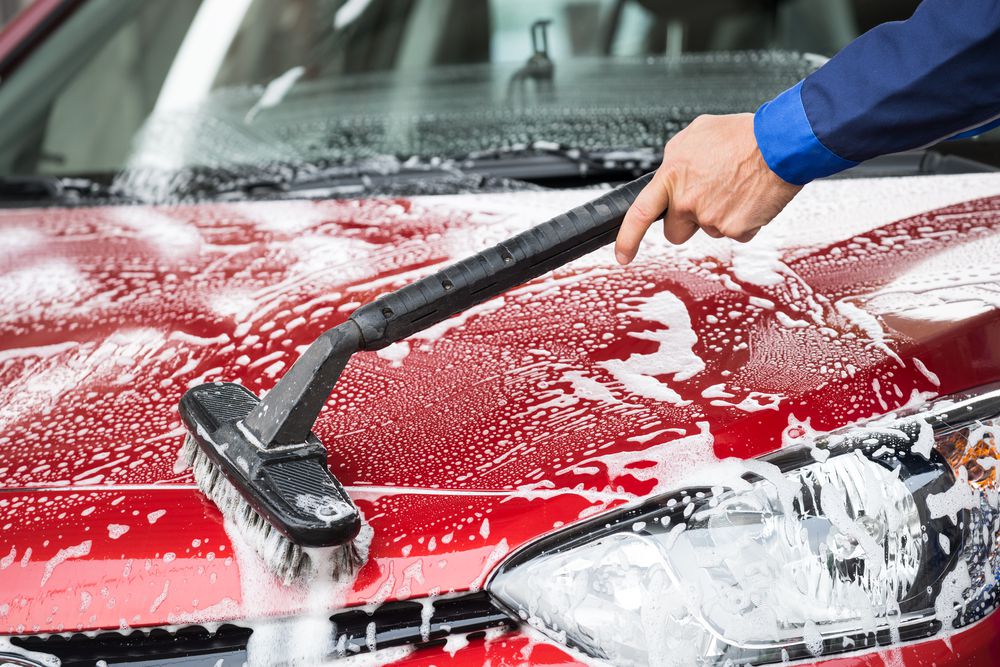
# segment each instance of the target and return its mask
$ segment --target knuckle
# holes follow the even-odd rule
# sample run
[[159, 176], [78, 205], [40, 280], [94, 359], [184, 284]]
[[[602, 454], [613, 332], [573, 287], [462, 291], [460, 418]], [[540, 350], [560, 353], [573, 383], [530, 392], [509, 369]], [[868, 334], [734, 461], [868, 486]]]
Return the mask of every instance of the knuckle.
[[714, 117], [709, 114], [699, 114], [689, 125], [700, 129], [707, 124], [710, 124]]
[[720, 227], [718, 218], [710, 212], [700, 211], [697, 217], [699, 226], [707, 228], [716, 229]]
[[733, 223], [722, 222], [716, 226], [719, 232], [728, 238], [735, 239], [742, 236], [743, 230], [739, 229], [738, 226], [731, 224]]
[[688, 201], [682, 201], [677, 203], [674, 209], [681, 217], [690, 220], [697, 220], [699, 224], [711, 224], [711, 216], [706, 216], [704, 212], [698, 210]]
[[734, 221], [730, 218], [721, 218], [716, 222], [715, 227], [724, 235], [729, 238], [736, 238], [742, 235], [747, 231], [742, 224]]

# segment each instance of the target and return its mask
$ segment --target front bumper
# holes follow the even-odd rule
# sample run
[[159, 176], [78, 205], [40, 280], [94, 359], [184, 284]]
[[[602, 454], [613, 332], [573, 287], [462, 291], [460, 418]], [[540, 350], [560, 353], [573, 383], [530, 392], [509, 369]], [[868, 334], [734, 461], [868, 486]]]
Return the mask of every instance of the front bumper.
[[[426, 642], [414, 614], [421, 606], [415, 602], [386, 605], [371, 616], [360, 610], [338, 614], [340, 632], [350, 636], [344, 645], [347, 654], [367, 654], [374, 645], [379, 664], [419, 667], [454, 665], [502, 667], [509, 665], [568, 666], [586, 664], [567, 649], [544, 639], [534, 631], [516, 627], [483, 596], [479, 594], [435, 602], [435, 615], [425, 627]], [[106, 665], [173, 665], [217, 667], [245, 665], [250, 629], [225, 624], [212, 633], [198, 626], [175, 630], [135, 631], [125, 637], [117, 633], [87, 635], [10, 638], [11, 648], [0, 647], [0, 660], [4, 660], [9, 651], [20, 653], [22, 649], [57, 656], [63, 667], [92, 666], [103, 660]], [[828, 660], [800, 664], [827, 667], [880, 667], [899, 664], [908, 667], [993, 667], [1000, 652], [1000, 614], [994, 614], [945, 638], [911, 643], [892, 649], [855, 655], [845, 654]], [[367, 623], [377, 623], [373, 645], [368, 640]]]

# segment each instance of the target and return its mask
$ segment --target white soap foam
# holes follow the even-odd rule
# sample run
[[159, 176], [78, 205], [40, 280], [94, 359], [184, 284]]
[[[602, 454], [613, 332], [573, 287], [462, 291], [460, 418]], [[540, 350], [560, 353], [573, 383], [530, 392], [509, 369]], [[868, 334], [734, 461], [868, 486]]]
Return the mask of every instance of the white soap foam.
[[880, 349], [897, 362], [900, 366], [904, 365], [898, 354], [889, 347], [889, 338], [884, 328], [877, 318], [852, 302], [847, 300], [839, 300], [835, 305], [838, 312], [852, 324], [863, 331], [874, 346]]
[[40, 584], [43, 588], [52, 575], [56, 567], [68, 560], [74, 558], [79, 558], [89, 554], [92, 546], [92, 540], [85, 540], [79, 544], [61, 549], [46, 563]]
[[40, 263], [4, 272], [0, 277], [0, 306], [8, 316], [20, 313], [40, 317], [42, 313], [53, 314], [43, 308], [58, 308], [59, 313], [73, 312], [75, 305], [75, 297], [92, 294], [96, 290], [89, 280], [76, 267], [62, 260], [52, 259]]
[[742, 244], [733, 244], [732, 249], [731, 267], [733, 275], [742, 282], [760, 286], [771, 286], [781, 283], [785, 278], [788, 269], [781, 260], [779, 243], [777, 238], [766, 230], [755, 238], [753, 242]]
[[711, 400], [711, 404], [715, 406], [727, 406], [735, 408], [748, 413], [757, 412], [763, 410], [778, 410], [779, 404], [786, 397], [780, 394], [755, 391], [751, 391], [738, 402], [733, 402], [720, 399]]
[[501, 309], [504, 305], [504, 297], [498, 297], [472, 307], [452, 317], [413, 334], [409, 338], [430, 342], [436, 341], [455, 328], [464, 326], [469, 320], [476, 317], [483, 316]]
[[12, 256], [19, 255], [39, 245], [45, 240], [45, 236], [37, 230], [29, 227], [20, 227], [12, 226], [0, 229], [0, 258], [5, 254]]
[[152, 614], [160, 607], [167, 597], [169, 590], [169, 580], [165, 581], [161, 592], [153, 601], [149, 609], [149, 613]]
[[702, 397], [707, 398], [733, 398], [735, 395], [726, 390], [726, 383], [717, 383], [719, 384], [712, 385], [706, 388], [702, 392]]
[[116, 524], [112, 523], [107, 526], [107, 528], [110, 539], [118, 539], [130, 530], [130, 526], [123, 524]]
[[[587, 458], [573, 464], [569, 469], [575, 471], [585, 470], [598, 462], [606, 467], [608, 476], [613, 480], [618, 477], [627, 474], [641, 481], [654, 481], [656, 485], [649, 493], [653, 495], [674, 488], [676, 484], [693, 470], [718, 461], [714, 451], [714, 438], [710, 432], [708, 422], [702, 421], [697, 423], [699, 433], [672, 440], [636, 451], [630, 451], [602, 454]], [[634, 466], [641, 463], [654, 465], [639, 467]]]
[[588, 377], [583, 371], [571, 371], [563, 374], [562, 380], [570, 382], [574, 395], [580, 398], [610, 404], [616, 404], [620, 403], [608, 387], [592, 377]]
[[258, 229], [269, 232], [278, 232], [288, 234], [295, 234], [318, 226], [329, 218], [329, 212], [321, 205], [316, 202], [305, 200], [290, 200], [288, 201], [267, 201], [237, 202], [225, 205], [226, 209], [233, 212], [241, 218], [252, 222]]
[[401, 367], [404, 359], [408, 356], [411, 350], [410, 345], [407, 341], [399, 341], [389, 345], [386, 347], [376, 351], [377, 356], [390, 362], [390, 366], [394, 368]]
[[670, 292], [664, 291], [648, 297], [628, 297], [619, 305], [626, 317], [654, 322], [662, 326], [653, 330], [629, 333], [633, 337], [658, 343], [658, 350], [648, 354], [634, 353], [624, 360], [611, 359], [598, 364], [607, 370], [631, 393], [648, 398], [678, 405], [686, 405], [691, 401], [683, 399], [677, 391], [658, 380], [656, 376], [671, 375], [675, 381], [688, 380], [703, 370], [705, 366], [704, 361], [692, 350], [698, 339], [692, 327], [690, 317], [684, 302]]
[[927, 495], [926, 504], [932, 518], [948, 517], [954, 525], [958, 526], [958, 514], [963, 509], [971, 509], [977, 507], [980, 502], [980, 495], [975, 488], [968, 480], [968, 470], [963, 466], [958, 469], [956, 482], [944, 492]]
[[137, 206], [120, 206], [109, 209], [108, 215], [116, 222], [131, 230], [137, 238], [145, 242], [157, 251], [163, 258], [176, 259], [191, 256], [198, 252], [202, 245], [203, 240], [197, 227], [189, 222], [171, 216], [161, 207]]
[[936, 386], [940, 386], [940, 379], [935, 373], [931, 372], [921, 360], [913, 356], [912, 360], [915, 366], [930, 382]]

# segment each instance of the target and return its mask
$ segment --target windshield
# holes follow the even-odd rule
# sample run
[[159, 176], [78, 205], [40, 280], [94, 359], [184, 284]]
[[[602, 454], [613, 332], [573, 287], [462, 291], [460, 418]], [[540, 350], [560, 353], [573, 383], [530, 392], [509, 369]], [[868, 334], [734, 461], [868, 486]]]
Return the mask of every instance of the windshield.
[[[142, 199], [163, 199], [205, 179], [205, 173], [250, 176], [263, 180], [295, 179], [305, 170], [360, 164], [389, 174], [404, 166], [525, 151], [585, 155], [595, 165], [622, 157], [655, 162], [665, 140], [698, 114], [749, 111], [796, 81], [872, 24], [910, 14], [914, 1], [808, 0], [441, 0], [253, 0], [89, 0], [0, 87], [0, 174], [85, 176], [107, 178]], [[530, 178], [528, 162], [497, 163], [506, 178]]]

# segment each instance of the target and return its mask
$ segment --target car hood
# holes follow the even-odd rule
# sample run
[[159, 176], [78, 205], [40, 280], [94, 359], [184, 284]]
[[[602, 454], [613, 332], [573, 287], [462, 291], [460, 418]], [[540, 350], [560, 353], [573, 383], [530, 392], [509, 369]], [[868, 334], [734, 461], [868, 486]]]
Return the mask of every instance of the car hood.
[[258, 393], [269, 389], [306, 344], [362, 303], [594, 196], [590, 190], [384, 200], [304, 201], [3, 211], [0, 227], [0, 631], [19, 634], [211, 622], [314, 611], [476, 589], [509, 551], [551, 530], [631, 499], [670, 488], [696, 467], [731, 456], [746, 458], [774, 449], [793, 431], [830, 429], [925, 398], [1000, 379], [997, 248], [1000, 243], [1000, 176], [974, 176], [829, 181], [812, 184], [750, 245], [700, 237], [680, 249], [650, 237], [634, 265], [621, 269], [604, 250], [388, 348], [354, 356], [315, 429], [330, 451], [330, 465], [374, 529], [368, 562], [355, 577], [321, 586], [278, 586], [176, 463], [183, 434], [175, 406], [186, 387], [218, 379], [239, 381]]

